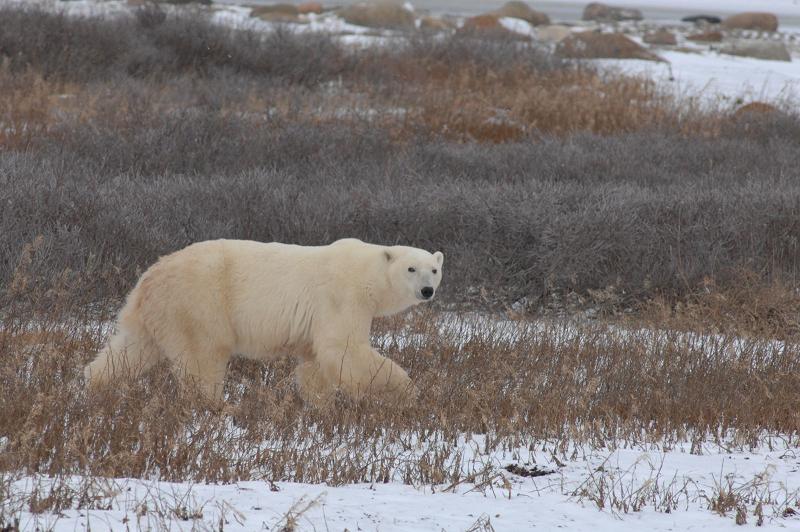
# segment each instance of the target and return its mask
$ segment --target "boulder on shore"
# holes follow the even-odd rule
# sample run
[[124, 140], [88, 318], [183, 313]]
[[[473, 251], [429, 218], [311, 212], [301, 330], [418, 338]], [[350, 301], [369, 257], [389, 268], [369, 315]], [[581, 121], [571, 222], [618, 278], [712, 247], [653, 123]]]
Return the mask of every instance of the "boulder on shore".
[[593, 31], [574, 33], [560, 42], [556, 49], [557, 54], [567, 58], [584, 59], [610, 58], [615, 59], [639, 59], [655, 61], [664, 61], [661, 57], [649, 51], [621, 33], [601, 33]]
[[292, 4], [271, 4], [273, 5], [255, 6], [251, 8], [250, 16], [266, 21], [273, 22], [299, 22], [298, 18], [299, 12], [297, 7]]
[[413, 29], [415, 25], [415, 18], [413, 13], [406, 8], [402, 2], [387, 0], [374, 0], [355, 4], [342, 8], [336, 13], [348, 23], [365, 27], [387, 29]]
[[784, 43], [779, 41], [750, 40], [744, 39], [738, 39], [730, 42], [721, 47], [720, 52], [731, 55], [755, 58], [765, 60], [769, 60], [791, 62], [791, 57]]
[[698, 42], [721, 42], [723, 38], [722, 33], [718, 31], [708, 31], [700, 33], [687, 35], [686, 39], [691, 41]]
[[780, 112], [778, 108], [773, 105], [764, 102], [756, 101], [740, 106], [733, 114], [734, 118], [739, 119], [748, 119], [754, 117], [758, 117]]
[[324, 7], [321, 3], [317, 2], [306, 2], [298, 5], [297, 8], [299, 14], [320, 14], [324, 12]]
[[490, 14], [484, 14], [471, 17], [465, 19], [463, 24], [460, 29], [465, 32], [480, 32], [491, 31], [506, 32], [508, 31], [500, 24], [499, 19], [496, 15]]
[[647, 33], [643, 37], [643, 42], [655, 45], [668, 45], [673, 46], [677, 44], [677, 38], [675, 34], [663, 28], [656, 31]]
[[756, 30], [770, 32], [775, 32], [778, 28], [778, 20], [777, 16], [771, 13], [761, 12], [744, 12], [725, 18], [722, 22], [722, 27], [726, 29], [735, 29]]
[[434, 31], [447, 31], [455, 29], [456, 25], [451, 21], [439, 17], [429, 16], [424, 16], [420, 18], [420, 29]]
[[550, 19], [546, 14], [532, 9], [529, 5], [524, 2], [518, 1], [509, 1], [496, 11], [489, 13], [499, 17], [507, 17], [520, 19], [524, 20], [534, 26], [550, 24]]
[[602, 3], [593, 2], [586, 6], [583, 13], [582, 19], [586, 21], [613, 22], [629, 20], [643, 20], [642, 12], [637, 9], [610, 6]]
[[536, 39], [543, 42], [556, 43], [560, 42], [571, 35], [572, 31], [568, 26], [560, 25], [555, 25], [541, 26], [537, 28], [535, 33]]

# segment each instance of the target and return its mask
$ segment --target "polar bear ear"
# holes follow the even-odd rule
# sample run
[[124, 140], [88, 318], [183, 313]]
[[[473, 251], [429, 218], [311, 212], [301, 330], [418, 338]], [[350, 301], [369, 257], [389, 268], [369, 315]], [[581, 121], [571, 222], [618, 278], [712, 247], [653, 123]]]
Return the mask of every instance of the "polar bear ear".
[[438, 251], [434, 253], [434, 257], [437, 262], [437, 264], [441, 266], [443, 263], [444, 256], [442, 252]]
[[392, 262], [392, 261], [394, 258], [390, 251], [388, 250], [384, 250], [384, 255], [387, 262]]

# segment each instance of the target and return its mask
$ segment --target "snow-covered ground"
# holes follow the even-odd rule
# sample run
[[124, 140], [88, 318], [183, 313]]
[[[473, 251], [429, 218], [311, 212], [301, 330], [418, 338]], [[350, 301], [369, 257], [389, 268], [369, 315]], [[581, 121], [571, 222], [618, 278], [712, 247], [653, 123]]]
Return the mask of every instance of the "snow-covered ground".
[[[42, 477], [22, 477], [11, 484], [10, 494], [2, 503], [1, 515], [19, 517], [22, 530], [49, 529], [58, 531], [147, 529], [194, 530], [216, 529], [235, 530], [279, 530], [294, 518], [298, 530], [431, 531], [465, 530], [487, 522], [496, 530], [516, 531], [565, 529], [578, 531], [699, 530], [736, 530], [735, 509], [726, 509], [724, 516], [710, 509], [722, 489], [733, 491], [745, 512], [748, 527], [754, 527], [758, 520], [756, 507], [760, 501], [764, 530], [800, 530], [800, 492], [800, 457], [795, 449], [787, 449], [780, 438], [774, 438], [771, 451], [727, 452], [723, 447], [707, 445], [690, 455], [688, 446], [670, 450], [625, 449], [598, 451], [575, 449], [570, 460], [556, 459], [550, 451], [522, 449], [481, 457], [486, 465], [494, 467], [490, 482], [415, 487], [396, 483], [331, 486], [281, 482], [251, 481], [227, 485], [158, 482], [129, 479], [86, 479], [71, 476], [65, 483], [77, 493], [85, 493], [82, 509], [76, 509], [77, 502], [58, 513], [31, 514], [29, 505], [20, 503], [35, 489], [44, 498], [59, 481]], [[510, 464], [528, 467], [532, 464], [554, 473], [537, 477], [523, 477], [504, 470]], [[475, 448], [480, 448], [480, 437], [476, 437]]]
[[[22, 528], [63, 531], [145, 529], [195, 530], [218, 529], [221, 519], [225, 530], [279, 530], [295, 518], [298, 530], [404, 531], [411, 530], [490, 530], [548, 530], [559, 529], [596, 531], [673, 530], [734, 530], [737, 504], [752, 528], [763, 514], [763, 529], [800, 530], [800, 434], [762, 435], [757, 441], [744, 441], [723, 435], [706, 435], [698, 439], [704, 443], [679, 442], [607, 444], [603, 448], [553, 442], [524, 442], [517, 448], [488, 451], [484, 435], [464, 435], [455, 443], [440, 442], [451, 456], [460, 456], [461, 477], [475, 479], [455, 485], [404, 485], [397, 476], [387, 483], [335, 486], [286, 482], [250, 481], [226, 485], [162, 482], [133, 479], [94, 479], [71, 477], [65, 480], [30, 476], [11, 477], [0, 474], [0, 496], [8, 482], [11, 486], [0, 505], [0, 519], [19, 518]], [[523, 322], [477, 314], [442, 313], [435, 320], [424, 320], [447, 341], [466, 341], [479, 335], [509, 342], [545, 337], [551, 342], [573, 342], [580, 334], [579, 327], [601, 327], [564, 322]], [[717, 336], [607, 327], [608, 338], [633, 337], [647, 345], [659, 343], [659, 335], [669, 334], [688, 350], [738, 353], [745, 348], [780, 352], [783, 343]], [[391, 324], [392, 333], [376, 334], [375, 345], [380, 348], [412, 347], [425, 340], [415, 328], [419, 320]], [[30, 513], [31, 493], [44, 500], [52, 491], [72, 499], [70, 506], [57, 512]], [[397, 448], [389, 443], [386, 452], [414, 464], [422, 450], [413, 446]], [[723, 515], [712, 508], [722, 493], [732, 492], [733, 506], [725, 507]], [[550, 473], [530, 478], [508, 471], [508, 465]], [[89, 330], [109, 332], [110, 322], [91, 324]], [[231, 424], [227, 438], [238, 438], [240, 430]]]
[[595, 63], [629, 74], [643, 75], [654, 80], [662, 87], [671, 89], [680, 96], [695, 97], [711, 104], [757, 101], [777, 102], [787, 107], [800, 101], [800, 60], [793, 62], [770, 61], [727, 55], [715, 52], [689, 53], [674, 51], [658, 51], [668, 63], [638, 60], [599, 60]]

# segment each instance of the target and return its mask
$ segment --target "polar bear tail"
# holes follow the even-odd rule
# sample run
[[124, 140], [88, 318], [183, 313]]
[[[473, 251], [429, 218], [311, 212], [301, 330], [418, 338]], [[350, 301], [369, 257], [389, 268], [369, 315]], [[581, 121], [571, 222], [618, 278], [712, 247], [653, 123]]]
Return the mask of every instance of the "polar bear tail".
[[111, 384], [122, 378], [134, 378], [150, 368], [157, 361], [158, 348], [154, 341], [140, 327], [130, 328], [119, 324], [118, 329], [96, 356], [84, 369], [84, 374], [87, 384], [91, 387], [101, 386]]

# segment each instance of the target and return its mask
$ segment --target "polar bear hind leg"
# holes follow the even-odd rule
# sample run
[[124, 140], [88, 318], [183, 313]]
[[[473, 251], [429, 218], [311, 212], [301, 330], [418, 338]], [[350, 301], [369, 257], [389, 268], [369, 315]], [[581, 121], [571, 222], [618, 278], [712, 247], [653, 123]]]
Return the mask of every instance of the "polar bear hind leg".
[[97, 355], [84, 369], [84, 375], [87, 382], [91, 387], [97, 387], [112, 384], [120, 379], [135, 378], [151, 368], [159, 360], [159, 349], [155, 342], [135, 320], [125, 319], [123, 312], [123, 316], [116, 331]]

